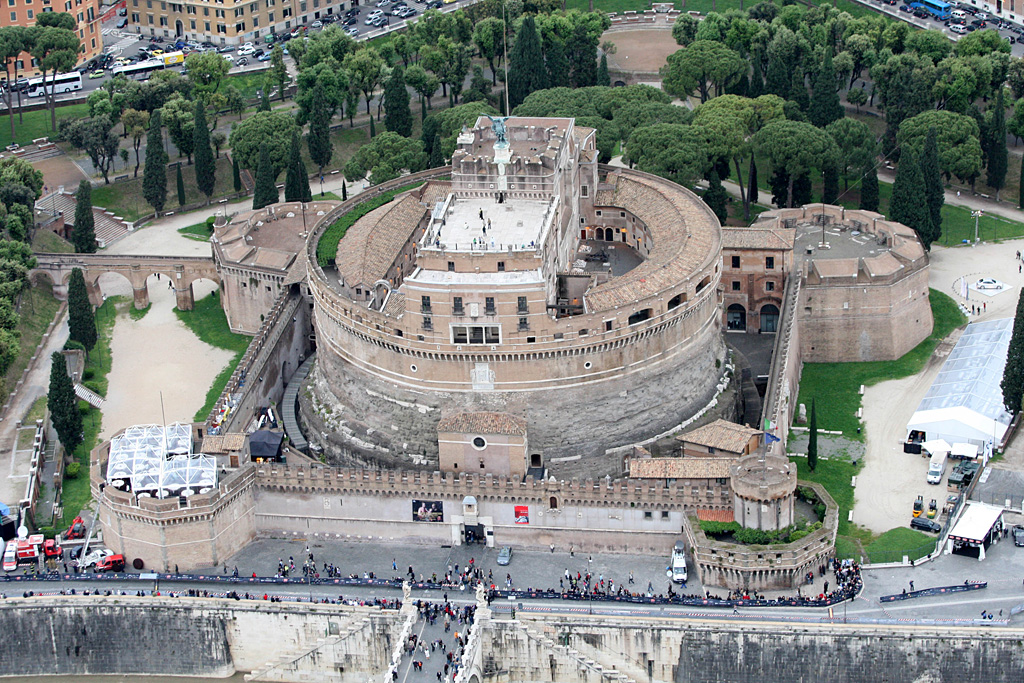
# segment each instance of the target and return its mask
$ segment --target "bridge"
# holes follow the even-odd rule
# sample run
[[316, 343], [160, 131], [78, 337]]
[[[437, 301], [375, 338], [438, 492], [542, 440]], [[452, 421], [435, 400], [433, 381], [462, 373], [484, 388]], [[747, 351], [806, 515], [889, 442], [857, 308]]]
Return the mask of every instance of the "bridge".
[[66, 299], [69, 279], [74, 268], [82, 269], [91, 302], [98, 306], [102, 304], [103, 298], [98, 279], [106, 273], [119, 273], [132, 284], [135, 309], [144, 309], [150, 304], [147, 280], [151, 275], [166, 276], [175, 291], [177, 309], [190, 311], [194, 306], [193, 282], [204, 278], [220, 283], [218, 270], [212, 257], [85, 254], [36, 253], [37, 266], [29, 274], [30, 281], [49, 280], [58, 299]]

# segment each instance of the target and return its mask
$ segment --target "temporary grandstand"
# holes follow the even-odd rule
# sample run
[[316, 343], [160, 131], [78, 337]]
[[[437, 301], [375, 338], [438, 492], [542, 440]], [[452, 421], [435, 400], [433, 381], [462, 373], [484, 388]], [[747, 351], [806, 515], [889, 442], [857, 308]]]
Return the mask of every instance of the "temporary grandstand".
[[129, 427], [121, 434], [111, 439], [106, 479], [107, 484], [120, 490], [133, 492], [138, 495], [162, 498], [185, 496], [206, 492], [217, 485], [217, 472], [215, 460], [208, 456], [192, 452], [193, 445], [191, 428], [188, 424], [173, 423], [169, 425], [140, 425]]

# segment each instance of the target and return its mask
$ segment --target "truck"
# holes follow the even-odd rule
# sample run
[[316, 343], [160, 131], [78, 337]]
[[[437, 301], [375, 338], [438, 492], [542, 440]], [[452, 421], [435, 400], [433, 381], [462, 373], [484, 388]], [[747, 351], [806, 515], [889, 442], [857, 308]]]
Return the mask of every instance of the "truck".
[[3, 559], [3, 569], [8, 572], [16, 570], [19, 564], [34, 564], [43, 553], [44, 535], [35, 533], [24, 538], [12, 539], [7, 543]]
[[670, 568], [671, 578], [673, 582], [686, 585], [687, 577], [687, 565], [685, 545], [682, 541], [677, 541], [673, 549]]
[[929, 466], [926, 479], [929, 484], [937, 484], [941, 483], [948, 455], [945, 451], [938, 451], [932, 455], [929, 462]]
[[171, 66], [184, 63], [185, 59], [185, 54], [179, 50], [175, 52], [165, 53], [159, 56], [165, 66]]

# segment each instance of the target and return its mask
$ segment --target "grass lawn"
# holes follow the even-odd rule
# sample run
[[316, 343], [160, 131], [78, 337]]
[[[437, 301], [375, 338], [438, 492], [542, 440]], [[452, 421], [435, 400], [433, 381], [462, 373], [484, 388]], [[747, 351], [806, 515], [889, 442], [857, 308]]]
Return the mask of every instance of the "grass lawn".
[[145, 308], [141, 309], [136, 309], [133, 305], [129, 312], [130, 318], [134, 321], [138, 321], [143, 319], [146, 315], [152, 308], [152, 303], [149, 303]]
[[313, 199], [314, 201], [318, 199], [326, 200], [343, 201], [342, 198], [333, 192], [326, 191], [322, 195], [318, 193], [313, 193]]
[[55, 233], [46, 229], [40, 229], [35, 231], [32, 241], [32, 251], [39, 253], [74, 253], [74, 248], [72, 244]]
[[48, 326], [53, 321], [60, 304], [53, 296], [51, 286], [47, 283], [31, 287], [23, 293], [19, 313], [20, 317], [17, 329], [20, 335], [20, 340], [18, 353], [1, 382], [5, 395], [7, 391], [15, 386], [23, 371], [27, 368], [33, 354]]
[[187, 311], [175, 310], [175, 315], [200, 339], [211, 346], [235, 352], [235, 356], [214, 380], [207, 393], [205, 405], [196, 413], [195, 420], [203, 421], [212, 409], [242, 357], [251, 340], [248, 336], [231, 332], [224, 312], [220, 304], [218, 292], [214, 291], [208, 296], [196, 302], [193, 310]]
[[913, 349], [897, 360], [854, 363], [806, 363], [802, 372], [798, 402], [808, 405], [815, 399], [819, 429], [842, 431], [845, 437], [863, 441], [864, 435], [856, 433], [861, 424], [855, 415], [861, 404], [860, 385], [872, 385], [885, 380], [904, 377], [920, 372], [941, 340], [966, 321], [953, 299], [937, 290], [931, 289], [929, 295], [934, 321], [933, 333]]
[[798, 469], [798, 479], [818, 483], [824, 487], [836, 502], [839, 508], [836, 552], [839, 559], [848, 558], [858, 558], [865, 553], [861, 549], [874, 540], [871, 532], [847, 521], [854, 504], [854, 491], [851, 483], [853, 478], [863, 467], [862, 463], [855, 466], [850, 462], [838, 460], [819, 460], [815, 469], [812, 473], [807, 466], [807, 458], [791, 456], [790, 460], [796, 464]]
[[22, 420], [24, 425], [33, 423], [38, 419], [43, 419], [45, 413], [47, 402], [47, 398], [45, 395], [40, 397], [32, 404]]
[[212, 234], [212, 224], [205, 222], [188, 226], [178, 229], [178, 232], [187, 238], [199, 241], [208, 242]]
[[[324, 167], [325, 180], [329, 178], [328, 172], [341, 169], [360, 147], [369, 142], [369, 130], [368, 125], [351, 128], [339, 128], [331, 131], [331, 137], [333, 148], [331, 163]], [[310, 174], [317, 172], [317, 166], [310, 160], [308, 146], [304, 141], [301, 147], [302, 161]], [[318, 194], [318, 183], [314, 178], [310, 183], [314, 195]], [[383, 125], [380, 124], [379, 130], [384, 130]]]
[[[23, 121], [19, 123], [17, 112], [15, 108], [15, 135], [13, 141], [21, 145], [31, 144], [33, 139], [51, 136], [54, 132], [50, 127], [50, 114], [48, 110], [27, 111], [23, 113]], [[88, 106], [83, 103], [55, 108], [58, 123], [62, 118], [80, 118], [88, 116]], [[8, 116], [0, 116], [0, 146], [5, 147], [11, 144], [10, 124]], [[30, 103], [34, 101], [26, 98], [22, 101]]]
[[912, 529], [903, 527], [898, 527], [881, 534], [864, 548], [871, 563], [901, 562], [904, 555], [915, 561], [934, 551], [937, 540], [937, 536]]
[[321, 267], [332, 266], [337, 254], [338, 244], [349, 227], [357, 220], [374, 209], [378, 208], [391, 201], [395, 195], [408, 191], [423, 184], [419, 182], [403, 186], [375, 197], [360, 204], [337, 220], [325, 230], [317, 246], [317, 258]]
[[[92, 199], [95, 206], [103, 207], [128, 220], [133, 221], [152, 212], [152, 208], [144, 199], [142, 193], [143, 176], [115, 183], [93, 187]], [[231, 163], [225, 155], [216, 160], [216, 182], [212, 200], [234, 193]], [[195, 179], [195, 165], [185, 165], [183, 161], [182, 172], [186, 195], [186, 204], [193, 204], [205, 200], [205, 195], [200, 194]], [[178, 209], [177, 197], [176, 170], [169, 167], [167, 171], [167, 199], [163, 210], [172, 212]]]
[[[266, 71], [260, 71], [226, 76], [221, 82], [219, 88], [219, 92], [223, 92], [229, 86], [233, 86], [237, 88], [242, 92], [243, 96], [249, 99], [257, 97], [257, 91], [263, 90], [266, 80]], [[279, 101], [279, 98], [275, 98], [272, 103]]]

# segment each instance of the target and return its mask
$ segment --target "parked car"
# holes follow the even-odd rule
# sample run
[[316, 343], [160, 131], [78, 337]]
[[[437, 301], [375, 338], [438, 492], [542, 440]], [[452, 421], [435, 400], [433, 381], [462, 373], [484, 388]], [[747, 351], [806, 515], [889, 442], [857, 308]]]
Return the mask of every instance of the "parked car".
[[315, 20], [311, 25], [313, 29], [320, 29], [323, 27], [323, 23], [319, 20]]
[[361, 7], [353, 7], [346, 11], [345, 16], [350, 17], [356, 16], [361, 13]]
[[101, 69], [91, 71], [88, 75], [89, 79], [95, 79], [102, 78], [107, 74]]
[[230, 54], [221, 54], [222, 58], [229, 62], [231, 64], [233, 64], [235, 60], [234, 56]]
[[233, 52], [235, 51], [235, 47], [232, 45], [226, 45], [219, 48], [218, 52], [223, 54]]
[[992, 278], [982, 278], [977, 281], [975, 287], [980, 290], [983, 289], [1002, 289], [1002, 284], [998, 281]]
[[110, 549], [98, 549], [90, 552], [79, 560], [79, 566], [91, 569], [100, 562], [106, 558], [114, 554]]
[[509, 565], [511, 560], [512, 554], [512, 550], [509, 546], [505, 546], [500, 549], [496, 560], [497, 564], [501, 566], [505, 566]]
[[965, 26], [958, 24], [951, 24], [949, 27], [950, 31], [959, 34], [964, 34], [968, 33], [967, 29]]
[[375, 21], [379, 18], [379, 14], [378, 16], [372, 16], [372, 15], [367, 17], [364, 21], [364, 25], [369, 26], [373, 26]]
[[243, 56], [236, 61], [235, 64], [236, 67], [246, 66], [249, 62], [248, 58]]
[[96, 564], [94, 571], [98, 573], [109, 572], [122, 572], [125, 567], [125, 559], [123, 555], [115, 554], [105, 558]]
[[350, 36], [354, 38], [358, 36], [358, 29], [354, 27], [350, 27], [346, 29], [345, 28], [345, 33]]
[[265, 50], [261, 49], [256, 49], [252, 54], [253, 57], [258, 58], [265, 54], [266, 52]]
[[119, 19], [116, 25], [117, 29], [124, 29], [127, 25], [128, 21], [127, 18], [123, 18]]
[[256, 51], [254, 47], [250, 46], [243, 46], [238, 50], [237, 54], [241, 56], [246, 56], [253, 55]]
[[385, 7], [391, 4], [391, 0], [378, 0], [377, 4], [376, 2], [376, 7], [381, 8]]
[[122, 8], [118, 10], [118, 16], [124, 17], [127, 16], [127, 8]]
[[922, 517], [912, 519], [910, 524], [911, 528], [934, 533], [937, 533], [941, 531], [942, 526], [935, 521]]
[[270, 61], [271, 57], [271, 53], [265, 53], [261, 54], [257, 57], [258, 61], [263, 62]]
[[358, 16], [352, 16], [345, 19], [343, 23], [344, 26], [352, 26], [358, 23]]

